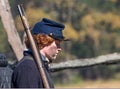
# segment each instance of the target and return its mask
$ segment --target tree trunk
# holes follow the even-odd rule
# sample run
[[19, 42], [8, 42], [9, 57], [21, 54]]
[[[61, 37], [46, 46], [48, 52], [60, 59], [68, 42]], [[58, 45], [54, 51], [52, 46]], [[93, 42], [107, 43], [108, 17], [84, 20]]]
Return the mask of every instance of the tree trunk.
[[15, 26], [13, 18], [11, 12], [9, 2], [8, 0], [0, 0], [0, 14], [2, 22], [8, 37], [8, 41], [12, 48], [17, 58], [17, 60], [20, 60], [23, 56], [23, 47], [20, 39], [17, 31]]

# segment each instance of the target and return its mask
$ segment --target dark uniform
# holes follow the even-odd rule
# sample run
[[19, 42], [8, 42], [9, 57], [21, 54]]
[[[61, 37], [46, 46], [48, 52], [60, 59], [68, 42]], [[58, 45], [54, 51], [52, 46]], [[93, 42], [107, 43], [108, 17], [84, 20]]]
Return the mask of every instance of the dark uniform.
[[[33, 59], [32, 52], [33, 51], [25, 51], [24, 54], [24, 58], [17, 64], [12, 76], [12, 88], [44, 88], [42, 80], [39, 72], [35, 63]], [[44, 66], [44, 70], [47, 77], [48, 83], [49, 81], [50, 88], [54, 88], [54, 86], [50, 75], [50, 71], [48, 66], [48, 62], [44, 60], [46, 59], [44, 58], [46, 57], [42, 56]]]

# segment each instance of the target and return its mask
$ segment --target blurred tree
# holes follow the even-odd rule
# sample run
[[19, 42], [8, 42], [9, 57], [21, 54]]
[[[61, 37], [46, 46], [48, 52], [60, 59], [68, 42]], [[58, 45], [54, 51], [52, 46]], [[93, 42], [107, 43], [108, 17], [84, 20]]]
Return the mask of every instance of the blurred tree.
[[[50, 15], [46, 14], [43, 10], [36, 8], [32, 8], [26, 7], [26, 16], [28, 20], [30, 27], [32, 28], [36, 22], [40, 21], [42, 18], [46, 17], [47, 18], [51, 18]], [[19, 16], [17, 16], [16, 19], [16, 24], [18, 29], [22, 31], [24, 30], [23, 26], [22, 25], [21, 20]], [[36, 12], [37, 12], [37, 13], [36, 14]]]

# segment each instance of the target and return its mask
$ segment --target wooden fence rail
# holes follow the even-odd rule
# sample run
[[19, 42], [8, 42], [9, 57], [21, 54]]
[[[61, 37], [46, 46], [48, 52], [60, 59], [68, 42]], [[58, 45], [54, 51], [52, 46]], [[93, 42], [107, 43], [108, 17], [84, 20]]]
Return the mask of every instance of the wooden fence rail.
[[51, 71], [54, 71], [52, 72], [65, 69], [78, 68], [87, 67], [97, 65], [101, 65], [106, 64], [104, 65], [112, 64], [116, 64], [120, 62], [120, 54], [118, 53], [114, 53], [112, 54], [104, 55], [93, 58], [79, 59], [71, 60], [59, 63], [55, 64], [57, 63], [52, 63], [50, 66]]

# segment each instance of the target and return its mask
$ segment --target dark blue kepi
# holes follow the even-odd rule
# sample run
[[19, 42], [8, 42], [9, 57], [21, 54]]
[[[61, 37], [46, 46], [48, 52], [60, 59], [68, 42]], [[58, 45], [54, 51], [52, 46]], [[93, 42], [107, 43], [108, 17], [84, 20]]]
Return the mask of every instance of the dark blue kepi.
[[55, 39], [60, 40], [66, 41], [69, 39], [65, 39], [65, 37], [63, 35], [62, 30], [64, 30], [65, 26], [62, 24], [46, 18], [43, 18], [42, 21], [39, 22], [35, 24], [32, 30], [32, 34], [37, 34], [41, 33], [42, 34], [46, 34], [50, 36]]

